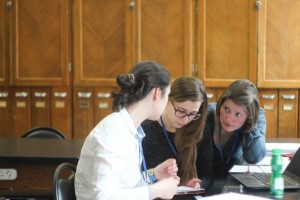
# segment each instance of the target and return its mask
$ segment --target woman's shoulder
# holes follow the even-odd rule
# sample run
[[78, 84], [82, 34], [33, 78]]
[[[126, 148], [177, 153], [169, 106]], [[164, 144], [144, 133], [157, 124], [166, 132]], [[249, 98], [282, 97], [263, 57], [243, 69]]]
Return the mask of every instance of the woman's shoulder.
[[208, 104], [208, 112], [210, 112], [214, 111], [215, 107], [216, 109], [216, 105], [217, 103], [216, 102], [212, 102]]
[[143, 121], [141, 125], [143, 129], [146, 133], [147, 130], [147, 132], [151, 131], [156, 130], [158, 129], [158, 125], [159, 125], [157, 121], [150, 120], [147, 120]]
[[214, 112], [216, 107], [216, 103], [214, 102], [210, 103], [208, 105], [207, 117], [207, 121], [211, 121], [214, 120]]

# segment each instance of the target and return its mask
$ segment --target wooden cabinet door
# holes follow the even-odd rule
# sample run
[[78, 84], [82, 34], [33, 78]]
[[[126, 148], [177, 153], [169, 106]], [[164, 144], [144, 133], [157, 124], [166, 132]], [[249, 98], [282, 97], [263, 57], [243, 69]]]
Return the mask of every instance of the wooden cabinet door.
[[194, 48], [194, 41], [193, 37], [194, 33], [194, 22], [195, 6], [192, 0], [141, 0], [135, 1], [131, 0], [136, 4], [132, 11], [133, 21], [132, 43], [135, 45], [133, 47], [134, 63], [143, 60], [156, 60], [170, 70], [172, 78], [176, 78], [183, 75], [192, 75], [193, 71], [194, 57], [193, 58]]
[[275, 89], [260, 89], [259, 92], [260, 106], [265, 109], [266, 121], [267, 121], [266, 136], [268, 138], [277, 138], [278, 136], [278, 106], [279, 108], [278, 101], [278, 91]]
[[16, 85], [38, 86], [45, 85], [67, 85], [69, 78], [69, 23], [70, 7], [69, 0], [52, 0], [48, 1], [32, 0], [10, 0], [11, 4], [11, 10], [12, 14], [11, 29], [12, 44], [11, 49], [11, 58], [13, 74], [13, 84]]
[[31, 101], [30, 88], [26, 87], [22, 87], [18, 88], [14, 88], [13, 92], [12, 101], [12, 114], [13, 118], [12, 123], [12, 132], [13, 137], [21, 137], [24, 133], [30, 129], [31, 129]]
[[299, 54], [300, 50], [300, 31], [299, 27], [300, 15], [300, 4], [299, 0], [291, 0], [287, 1], [283, 0], [278, 0], [274, 1], [270, 0], [260, 0], [261, 4], [261, 8], [259, 11], [259, 33], [258, 40], [259, 38], [258, 73], [258, 87], [287, 88], [300, 88], [300, 66], [299, 68], [300, 58]]
[[279, 89], [279, 111], [278, 118], [279, 116], [278, 127], [278, 133], [279, 137], [288, 138], [297, 138], [298, 136], [298, 90], [294, 89], [288, 90], [281, 89], [280, 91]]
[[75, 72], [74, 82], [75, 86], [116, 86], [115, 79], [119, 74], [126, 73], [132, 64], [130, 52], [128, 49], [132, 44], [128, 40], [131, 31], [128, 27], [130, 24], [130, 11], [128, 6], [129, 2], [128, 0], [116, 0], [112, 1], [102, 0], [74, 0], [73, 19], [73, 48]]
[[233, 0], [196, 0], [199, 12], [197, 12], [198, 18], [196, 39], [198, 47], [198, 52], [196, 60], [199, 64], [199, 72], [198, 77], [205, 82], [206, 87], [226, 87], [233, 81], [237, 79], [248, 79], [255, 83], [256, 83], [256, 34], [256, 20], [257, 11], [255, 5], [256, 1], [254, 0], [247, 1]]
[[1, 87], [0, 90], [0, 123], [1, 121], [0, 130], [0, 137], [12, 137], [12, 97], [12, 93], [10, 89], [6, 87]]
[[94, 127], [94, 100], [93, 102], [94, 89], [91, 87], [76, 87], [75, 86], [73, 96], [74, 102], [73, 117], [74, 115], [73, 124], [74, 127], [73, 132], [73, 137], [76, 138], [85, 138], [90, 132]]
[[71, 100], [72, 98], [70, 90], [68, 87], [52, 87], [51, 90], [51, 126], [59, 130], [65, 134], [67, 138], [72, 138], [72, 102]]
[[9, 43], [9, 34], [8, 19], [9, 13], [7, 9], [7, 5], [8, 1], [6, 0], [0, 0], [1, 4], [0, 5], [0, 11], [1, 9], [0, 16], [0, 63], [0, 85], [8, 85], [9, 81], [9, 63], [8, 59], [9, 55], [8, 47]]

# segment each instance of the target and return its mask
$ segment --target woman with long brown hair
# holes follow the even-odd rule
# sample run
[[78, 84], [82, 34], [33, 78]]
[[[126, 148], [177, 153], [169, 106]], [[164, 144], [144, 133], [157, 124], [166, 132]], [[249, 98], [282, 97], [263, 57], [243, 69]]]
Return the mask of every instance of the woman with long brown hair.
[[161, 116], [157, 121], [146, 120], [141, 124], [146, 133], [146, 136], [143, 141], [143, 145], [146, 162], [149, 169], [155, 166], [168, 158], [174, 158], [177, 160], [178, 170], [178, 176], [180, 176], [180, 185], [207, 188], [211, 185], [212, 175], [212, 138], [210, 134], [203, 135], [205, 124], [208, 105], [206, 90], [202, 82], [195, 77], [184, 76], [177, 79], [172, 83], [168, 103]]

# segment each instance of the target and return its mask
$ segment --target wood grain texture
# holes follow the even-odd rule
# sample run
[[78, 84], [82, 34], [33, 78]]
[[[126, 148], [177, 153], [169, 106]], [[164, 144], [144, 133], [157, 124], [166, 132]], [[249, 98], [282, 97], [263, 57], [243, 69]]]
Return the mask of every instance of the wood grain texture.
[[296, 0], [287, 1], [281, 0], [277, 0], [275, 4], [273, 1], [264, 0], [262, 9], [260, 13], [260, 40], [259, 45], [260, 59], [258, 69], [259, 70], [258, 77], [259, 81], [258, 84], [260, 87], [298, 88], [300, 87], [300, 78], [299, 80], [300, 68], [299, 66], [300, 60], [299, 54], [300, 50], [300, 30], [299, 26], [300, 20], [300, 15], [299, 11], [300, 7], [300, 2]]

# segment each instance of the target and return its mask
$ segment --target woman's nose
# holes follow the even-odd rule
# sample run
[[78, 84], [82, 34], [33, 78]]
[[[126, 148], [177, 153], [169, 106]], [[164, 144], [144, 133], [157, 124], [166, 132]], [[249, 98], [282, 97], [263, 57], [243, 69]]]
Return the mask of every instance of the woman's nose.
[[234, 120], [234, 115], [231, 113], [230, 113], [226, 115], [226, 118], [228, 122], [233, 122]]

